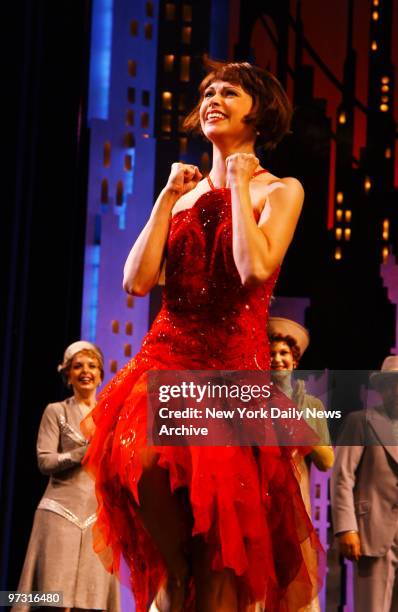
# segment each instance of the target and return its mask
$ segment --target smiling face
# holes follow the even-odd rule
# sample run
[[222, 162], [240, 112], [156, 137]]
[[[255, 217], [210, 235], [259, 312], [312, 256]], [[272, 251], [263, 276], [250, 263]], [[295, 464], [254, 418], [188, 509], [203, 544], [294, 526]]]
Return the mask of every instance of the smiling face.
[[82, 351], [73, 356], [68, 373], [68, 382], [73, 388], [75, 393], [79, 395], [86, 396], [94, 392], [101, 383], [101, 378], [102, 372], [99, 360], [88, 351]]
[[256, 136], [254, 126], [245, 122], [245, 118], [249, 115], [253, 105], [252, 97], [239, 85], [227, 81], [215, 80], [205, 89], [199, 112], [201, 126], [203, 133], [211, 142], [215, 142], [222, 138], [226, 138], [231, 139], [239, 143], [254, 143]]
[[[274, 148], [289, 131], [292, 114], [291, 104], [279, 81], [269, 72], [245, 62], [222, 62], [207, 60], [204, 65], [208, 73], [199, 86], [200, 96], [199, 101], [185, 119], [183, 125], [186, 131], [196, 133], [206, 133], [205, 125], [200, 115], [201, 107], [204, 102], [204, 94], [209, 88], [222, 83], [237, 89], [250, 98], [246, 125], [252, 125], [253, 132], [249, 133], [251, 138], [255, 136], [256, 144], [268, 149]], [[218, 134], [215, 130], [209, 131], [208, 137], [211, 141], [213, 134]]]
[[280, 340], [282, 341], [275, 341], [271, 342], [270, 350], [271, 362], [271, 370], [282, 372], [283, 371], [291, 371], [297, 367], [297, 363], [293, 355], [292, 349], [287, 342]]

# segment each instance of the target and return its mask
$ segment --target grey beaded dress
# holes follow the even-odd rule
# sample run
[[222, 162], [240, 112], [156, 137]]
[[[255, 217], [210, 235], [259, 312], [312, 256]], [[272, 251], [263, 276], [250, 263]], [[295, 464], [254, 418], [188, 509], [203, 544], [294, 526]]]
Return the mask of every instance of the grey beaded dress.
[[[81, 466], [81, 461], [87, 449], [87, 443], [80, 431], [80, 423], [84, 415], [77, 401], [72, 397], [62, 402], [49, 404], [43, 414], [37, 439], [37, 457], [40, 471], [50, 477], [47, 487], [35, 513], [31, 535], [17, 591], [61, 591], [63, 595], [63, 607], [120, 612], [118, 580], [105, 570], [92, 548], [91, 526], [95, 521], [97, 504], [94, 491], [94, 483]], [[32, 609], [25, 604], [14, 608], [20, 612]]]

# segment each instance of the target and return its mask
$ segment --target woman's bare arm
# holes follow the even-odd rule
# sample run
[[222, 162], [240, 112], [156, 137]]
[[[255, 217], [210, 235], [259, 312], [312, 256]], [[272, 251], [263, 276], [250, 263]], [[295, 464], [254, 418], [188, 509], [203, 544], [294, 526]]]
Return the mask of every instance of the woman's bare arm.
[[227, 158], [227, 178], [231, 191], [233, 231], [233, 255], [239, 274], [244, 285], [259, 284], [267, 280], [281, 263], [293, 237], [303, 203], [304, 193], [301, 184], [295, 178], [282, 179], [283, 189], [279, 189], [272, 194], [272, 214], [267, 221], [256, 223], [253, 214], [253, 208], [250, 196], [249, 183], [258, 162], [254, 155], [246, 154], [236, 154]]
[[179, 196], [174, 192], [169, 191], [165, 188], [160, 194], [153, 208], [149, 219], [145, 226], [138, 237], [128, 256], [124, 267], [123, 286], [124, 290], [133, 295], [142, 296], [146, 295], [157, 282], [161, 269], [169, 228], [171, 211]]
[[139, 296], [145, 296], [158, 281], [162, 267], [170, 223], [172, 209], [179, 198], [185, 193], [195, 188], [201, 178], [201, 174], [196, 166], [179, 163], [174, 163], [167, 184], [160, 194], [153, 208], [149, 219], [132, 248], [129, 254], [124, 267], [123, 287], [128, 293]]

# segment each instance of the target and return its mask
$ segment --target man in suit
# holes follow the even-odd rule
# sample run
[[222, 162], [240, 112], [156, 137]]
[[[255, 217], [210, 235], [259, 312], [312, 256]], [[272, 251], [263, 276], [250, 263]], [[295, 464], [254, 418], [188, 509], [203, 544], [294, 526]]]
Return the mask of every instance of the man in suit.
[[385, 358], [380, 372], [373, 373], [370, 378], [371, 383], [381, 396], [383, 405], [352, 413], [348, 416], [337, 448], [335, 464], [331, 481], [332, 514], [334, 530], [341, 554], [356, 563], [354, 578], [356, 612], [396, 612], [398, 608], [398, 355]]

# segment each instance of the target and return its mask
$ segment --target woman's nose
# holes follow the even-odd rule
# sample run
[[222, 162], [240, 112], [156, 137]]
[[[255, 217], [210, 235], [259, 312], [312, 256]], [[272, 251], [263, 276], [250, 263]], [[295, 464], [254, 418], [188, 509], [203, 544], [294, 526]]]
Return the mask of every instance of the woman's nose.
[[210, 103], [209, 101], [209, 106], [218, 105], [220, 104], [221, 98], [220, 94], [216, 92], [211, 98]]

